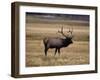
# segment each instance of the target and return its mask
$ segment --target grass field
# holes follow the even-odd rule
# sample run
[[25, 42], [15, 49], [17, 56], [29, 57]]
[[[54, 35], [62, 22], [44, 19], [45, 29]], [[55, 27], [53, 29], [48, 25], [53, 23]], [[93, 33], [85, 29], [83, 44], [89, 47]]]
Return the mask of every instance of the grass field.
[[[89, 25], [87, 25], [87, 23], [79, 21], [63, 21], [47, 22], [47, 24], [44, 20], [44, 22], [33, 19], [32, 20], [34, 21], [30, 22], [26, 22], [26, 67], [41, 66], [51, 66], [68, 65], [76, 65], [85, 64], [89, 64]], [[68, 47], [64, 48], [61, 49], [61, 54], [56, 54], [56, 56], [54, 56], [54, 49], [49, 49], [47, 57], [45, 56], [44, 51], [43, 38], [48, 37], [60, 37], [64, 38], [63, 37], [61, 34], [57, 33], [58, 31], [59, 30], [60, 30], [63, 25], [64, 31], [64, 33], [67, 34], [68, 29], [73, 27], [73, 36], [74, 34], [73, 40], [73, 44], [69, 45]]]

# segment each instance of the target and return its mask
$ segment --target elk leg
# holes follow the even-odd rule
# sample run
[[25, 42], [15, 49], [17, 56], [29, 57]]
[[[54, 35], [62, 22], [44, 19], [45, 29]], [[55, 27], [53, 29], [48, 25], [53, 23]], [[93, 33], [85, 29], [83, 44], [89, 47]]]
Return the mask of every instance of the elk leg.
[[55, 55], [56, 55], [57, 49], [56, 47], [55, 51]]
[[48, 48], [45, 48], [45, 56], [47, 56], [47, 54]]
[[60, 49], [58, 49], [58, 52], [60, 56]]

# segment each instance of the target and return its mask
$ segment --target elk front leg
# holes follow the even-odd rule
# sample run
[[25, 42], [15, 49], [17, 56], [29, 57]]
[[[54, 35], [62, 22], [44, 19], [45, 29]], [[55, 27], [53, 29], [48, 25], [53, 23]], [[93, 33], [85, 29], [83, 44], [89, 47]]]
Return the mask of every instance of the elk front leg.
[[60, 47], [58, 50], [58, 54], [60, 55]]
[[56, 55], [57, 49], [56, 47], [55, 51], [55, 55]]

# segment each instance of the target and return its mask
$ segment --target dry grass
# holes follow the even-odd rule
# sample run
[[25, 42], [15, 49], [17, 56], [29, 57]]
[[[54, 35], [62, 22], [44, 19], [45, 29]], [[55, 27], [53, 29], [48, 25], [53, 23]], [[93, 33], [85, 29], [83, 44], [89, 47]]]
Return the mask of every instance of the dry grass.
[[37, 40], [31, 41], [28, 40], [27, 42], [27, 46], [28, 50], [27, 48], [26, 61], [26, 66], [30, 67], [33, 66], [50, 66], [65, 65], [72, 65], [85, 64], [89, 64], [89, 58], [88, 45], [87, 47], [88, 43], [89, 42], [76, 42], [75, 40], [74, 44], [73, 44], [66, 48], [62, 48], [61, 50], [61, 54], [59, 55], [58, 53], [55, 57], [54, 54], [54, 49], [50, 49], [48, 52], [48, 56], [47, 57], [44, 55], [44, 51], [42, 50], [44, 50], [43, 46], [42, 41]]

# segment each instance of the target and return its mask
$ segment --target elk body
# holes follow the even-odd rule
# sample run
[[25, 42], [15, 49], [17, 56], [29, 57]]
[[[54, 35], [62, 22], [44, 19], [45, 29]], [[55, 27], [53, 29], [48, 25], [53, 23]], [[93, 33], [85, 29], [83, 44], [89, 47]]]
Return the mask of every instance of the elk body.
[[69, 30], [68, 34], [69, 33], [71, 34], [69, 35], [65, 35], [63, 32], [63, 28], [62, 26], [61, 31], [57, 31], [60, 33], [65, 37], [63, 38], [59, 38], [61, 37], [57, 38], [56, 37], [54, 38], [44, 38], [43, 41], [45, 49], [44, 48], [45, 56], [47, 56], [47, 52], [49, 48], [50, 49], [55, 48], [55, 56], [57, 52], [58, 52], [60, 56], [60, 49], [64, 47], [68, 47], [69, 45], [73, 43], [72, 38], [73, 38], [72, 33], [73, 32]]

